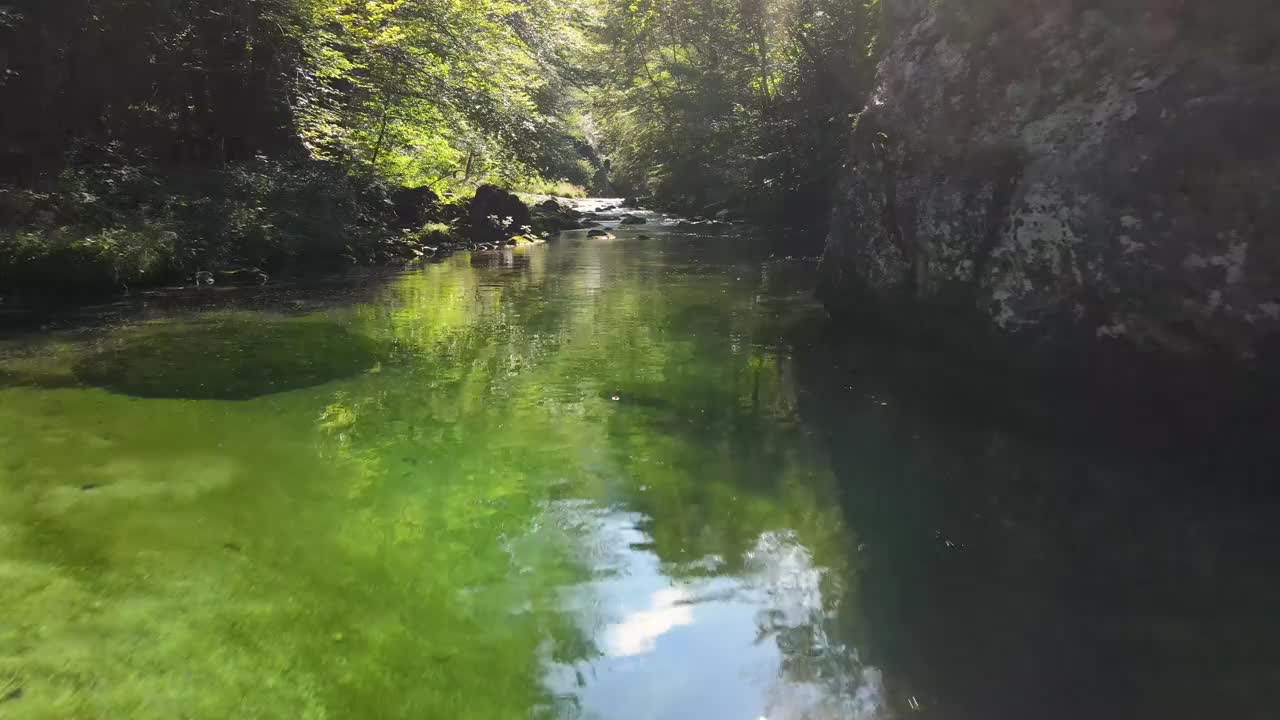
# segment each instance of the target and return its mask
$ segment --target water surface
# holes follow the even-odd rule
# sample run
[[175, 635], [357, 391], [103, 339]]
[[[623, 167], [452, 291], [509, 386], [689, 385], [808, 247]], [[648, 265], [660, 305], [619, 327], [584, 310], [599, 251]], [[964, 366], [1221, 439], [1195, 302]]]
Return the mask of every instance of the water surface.
[[1275, 578], [1249, 552], [1275, 539], [1253, 499], [1183, 489], [1153, 506], [1149, 489], [1180, 472], [1161, 458], [1026, 438], [967, 409], [949, 416], [915, 399], [920, 377], [874, 366], [841, 369], [803, 329], [822, 323], [812, 295], [814, 263], [784, 257], [740, 232], [674, 232], [653, 223], [604, 240], [573, 233], [550, 245], [455, 257], [342, 292], [255, 291], [181, 309], [136, 309], [106, 326], [12, 338], [0, 350], [0, 716], [18, 718], [481, 718], [736, 719], [1142, 717], [1266, 716], [1280, 682], [1275, 649]]
[[160, 313], [99, 329], [10, 341], [4, 351], [0, 417], [0, 696], [21, 690], [0, 712], [22, 718], [100, 717], [177, 718], [845, 717], [877, 711], [881, 681], [843, 631], [856, 614], [851, 535], [834, 500], [834, 479], [821, 451], [798, 422], [785, 327], [819, 312], [810, 297], [812, 263], [769, 258], [746, 238], [672, 234], [651, 226], [600, 241], [574, 233], [552, 245], [448, 258], [326, 306]]

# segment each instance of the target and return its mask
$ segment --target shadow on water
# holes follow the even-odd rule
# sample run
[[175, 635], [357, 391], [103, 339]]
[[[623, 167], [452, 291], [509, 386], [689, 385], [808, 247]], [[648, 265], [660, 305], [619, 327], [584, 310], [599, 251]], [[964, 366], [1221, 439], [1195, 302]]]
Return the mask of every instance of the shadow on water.
[[103, 347], [74, 364], [74, 376], [84, 383], [128, 395], [145, 398], [167, 398], [245, 400], [269, 394], [312, 386], [355, 375], [374, 366], [380, 356], [376, 343], [335, 323], [311, 321], [272, 321], [227, 318], [180, 325], [140, 326], [106, 340]]
[[[1273, 490], [1275, 451], [1258, 434], [1229, 444], [1188, 436], [1181, 424], [1152, 413], [1143, 421], [1076, 414], [1051, 391], [1032, 396], [1015, 380], [983, 382], [980, 373], [896, 348], [834, 347], [815, 342], [798, 354], [802, 413], [825, 436], [849, 521], [860, 533], [868, 660], [882, 667], [900, 705], [919, 717], [956, 719], [1272, 717], [1280, 697], [1280, 584], [1273, 562], [1280, 545], [1280, 507]], [[1045, 422], [1031, 423], [1022, 410], [1038, 403]]]

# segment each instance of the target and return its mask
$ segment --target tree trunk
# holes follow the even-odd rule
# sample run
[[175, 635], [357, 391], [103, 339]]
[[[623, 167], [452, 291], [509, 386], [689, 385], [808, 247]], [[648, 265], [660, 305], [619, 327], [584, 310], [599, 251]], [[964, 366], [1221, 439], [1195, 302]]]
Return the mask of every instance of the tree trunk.
[[401, 59], [396, 58], [393, 62], [384, 92], [381, 117], [378, 136], [375, 144], [370, 162], [369, 174], [372, 178], [376, 173], [376, 165], [385, 141], [390, 115], [396, 80]]

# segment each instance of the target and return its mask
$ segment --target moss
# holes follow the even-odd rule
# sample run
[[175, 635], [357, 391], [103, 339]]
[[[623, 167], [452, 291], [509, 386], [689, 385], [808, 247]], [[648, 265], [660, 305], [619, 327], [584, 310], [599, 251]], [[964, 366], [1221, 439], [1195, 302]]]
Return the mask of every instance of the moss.
[[158, 325], [133, 329], [106, 341], [98, 351], [82, 359], [75, 367], [75, 375], [86, 383], [137, 397], [239, 400], [316, 385], [356, 374], [372, 367], [380, 357], [376, 343], [333, 323], [309, 321], [268, 321], [232, 316], [182, 326]]

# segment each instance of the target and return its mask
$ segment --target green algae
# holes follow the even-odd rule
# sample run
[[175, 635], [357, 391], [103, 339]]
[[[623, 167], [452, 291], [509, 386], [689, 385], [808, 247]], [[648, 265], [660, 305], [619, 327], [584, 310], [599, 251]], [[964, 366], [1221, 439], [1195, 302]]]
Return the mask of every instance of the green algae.
[[366, 337], [352, 333], [340, 325], [325, 321], [273, 320], [259, 316], [234, 315], [174, 324], [166, 323], [148, 324], [118, 333], [76, 364], [74, 374], [85, 383], [140, 397], [239, 400], [321, 384], [356, 374], [374, 366], [380, 358], [379, 348]]
[[[394, 279], [378, 300], [293, 319], [241, 313], [157, 321], [0, 353], [0, 372], [80, 382], [10, 383], [0, 389], [0, 687], [22, 687], [22, 696], [0, 707], [4, 717], [257, 718], [493, 718], [631, 715], [592, 696], [592, 681], [643, 663], [609, 648], [630, 600], [671, 584], [676, 597], [692, 596], [703, 580], [738, 583], [744, 596], [762, 593], [760, 559], [782, 539], [822, 582], [823, 601], [790, 621], [812, 635], [833, 616], [857, 616], [850, 599], [856, 575], [830, 475], [797, 427], [787, 362], [764, 324], [743, 309], [762, 291], [757, 282], [689, 277], [675, 291], [653, 270], [669, 263], [656, 245], [637, 259], [620, 243], [558, 252], [535, 246], [519, 265], [475, 264], [463, 257]], [[830, 698], [856, 690], [857, 660], [836, 643], [784, 652], [781, 641], [763, 658], [780, 666], [779, 687], [822, 675], [831, 677]], [[739, 632], [671, 621], [668, 631], [693, 633], [707, 648], [760, 647], [753, 615], [765, 595], [724, 616], [742, 619]], [[729, 665], [720, 691], [754, 698]], [[643, 577], [658, 584], [612, 599], [615, 585]], [[700, 315], [729, 290], [725, 317], [712, 324]], [[613, 542], [607, 529], [621, 522], [644, 541]], [[656, 640], [640, 638], [625, 647], [651, 647]], [[318, 364], [294, 364], [299, 351]]]

